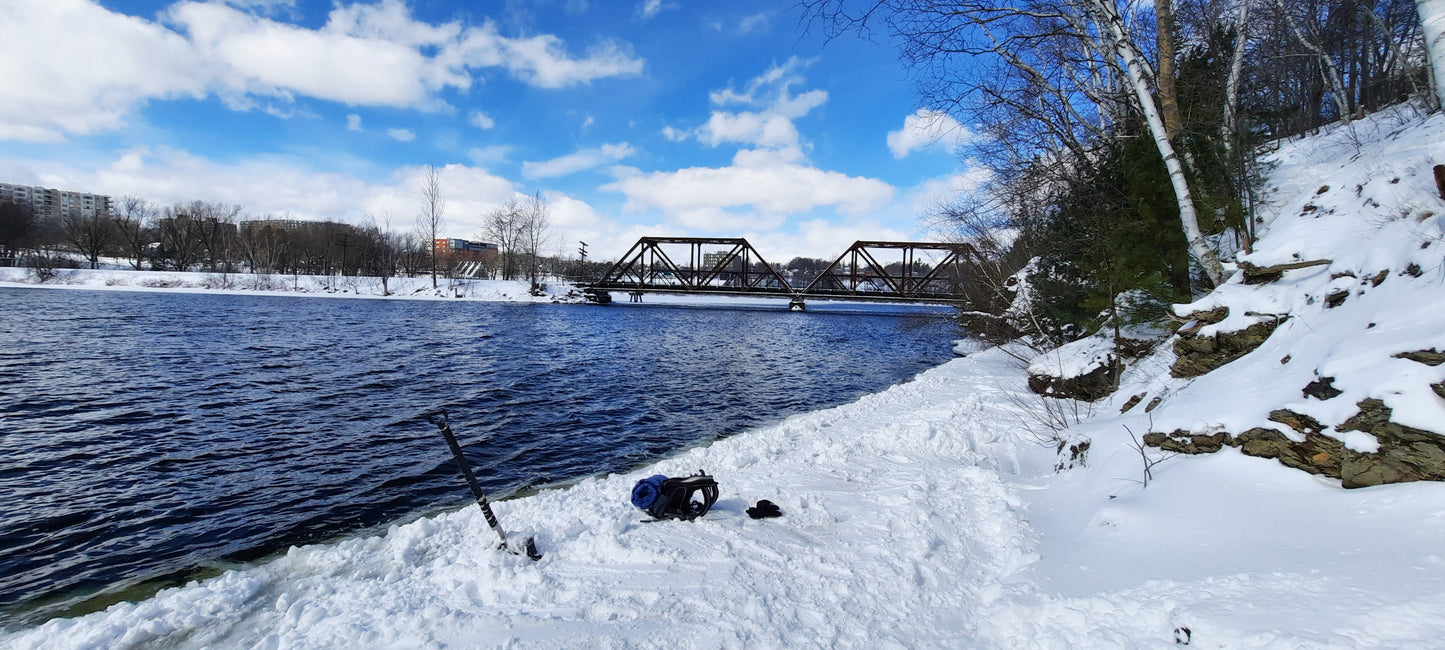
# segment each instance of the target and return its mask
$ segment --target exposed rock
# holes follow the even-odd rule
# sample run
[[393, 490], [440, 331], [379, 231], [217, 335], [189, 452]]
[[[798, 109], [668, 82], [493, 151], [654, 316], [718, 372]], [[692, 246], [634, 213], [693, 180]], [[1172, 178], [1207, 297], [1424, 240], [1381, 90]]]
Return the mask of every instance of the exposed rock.
[[1115, 349], [1120, 356], [1125, 359], [1138, 360], [1150, 354], [1159, 343], [1161, 339], [1143, 339], [1120, 336], [1115, 341]]
[[1197, 335], [1198, 330], [1187, 333], [1182, 329], [1175, 340], [1174, 349], [1178, 357], [1171, 369], [1171, 375], [1177, 378], [1184, 378], [1200, 376], [1243, 356], [1261, 345], [1275, 331], [1282, 319], [1261, 320], [1241, 330], [1206, 337]]
[[1140, 393], [1133, 396], [1121, 407], [1120, 412], [1121, 413], [1127, 412], [1141, 402], [1146, 393]]
[[1445, 399], [1445, 381], [1440, 383], [1431, 384], [1432, 390], [1443, 399]]
[[1143, 439], [1145, 445], [1157, 447], [1166, 451], [1188, 454], [1196, 454], [1213, 453], [1223, 448], [1230, 440], [1229, 434], [1222, 432], [1210, 435], [1194, 434], [1184, 430], [1177, 430], [1167, 434], [1156, 432], [1146, 433]]
[[[1225, 445], [1236, 446], [1246, 455], [1276, 459], [1282, 464], [1311, 473], [1340, 479], [1343, 487], [1354, 488], [1391, 483], [1424, 480], [1445, 480], [1445, 436], [1391, 422], [1392, 411], [1383, 401], [1371, 398], [1358, 402], [1358, 413], [1337, 427], [1337, 431], [1360, 431], [1374, 435], [1379, 445], [1375, 453], [1358, 452], [1348, 448], [1340, 440], [1321, 434], [1322, 425], [1310, 417], [1283, 409], [1272, 412], [1269, 418], [1303, 434], [1305, 439], [1299, 443], [1277, 431], [1264, 428], [1251, 429], [1231, 438], [1226, 434], [1201, 435], [1179, 430], [1169, 433], [1147, 433], [1143, 441], [1148, 445], [1181, 453], [1210, 453]], [[1445, 387], [1433, 387], [1438, 393], [1445, 392]]]
[[[1088, 451], [1091, 445], [1091, 440], [1086, 439], [1069, 445], [1066, 440], [1060, 440], [1057, 449], [1059, 460], [1055, 467], [1055, 471], [1062, 471], [1076, 467], [1082, 467], [1086, 465]], [[1069, 453], [1067, 458], [1063, 457], [1066, 446]]]
[[1256, 457], [1277, 458], [1294, 443], [1287, 437], [1281, 433], [1272, 429], [1264, 428], [1253, 428], [1242, 433], [1235, 437], [1231, 444], [1240, 448], [1242, 453]]
[[1312, 397], [1323, 401], [1339, 396], [1343, 392], [1333, 386], [1334, 377], [1321, 377], [1306, 385], [1302, 392], [1305, 397]]
[[1421, 480], [1445, 480], [1445, 436], [1429, 431], [1409, 427], [1390, 421], [1392, 410], [1380, 400], [1371, 398], [1356, 403], [1360, 411], [1337, 428], [1341, 431], [1362, 431], [1374, 435], [1380, 444], [1376, 454], [1361, 454], [1363, 462], [1344, 477], [1346, 487], [1360, 487], [1385, 483]]
[[1412, 262], [1404, 269], [1403, 273], [1412, 277], [1419, 278], [1423, 272], [1421, 268], [1418, 264]]
[[1162, 403], [1162, 397], [1157, 396], [1152, 398], [1145, 408], [1145, 412], [1147, 413], [1151, 412], [1158, 406]]
[[1370, 279], [1372, 287], [1378, 287], [1388, 277], [1389, 269], [1384, 269], [1371, 278]]
[[1219, 306], [1212, 309], [1195, 312], [1182, 316], [1187, 320], [1193, 320], [1198, 322], [1196, 329], [1204, 325], [1217, 323], [1222, 321], [1227, 318], [1230, 312], [1228, 306]]
[[1349, 291], [1345, 289], [1336, 289], [1329, 292], [1325, 298], [1325, 303], [1327, 308], [1334, 308], [1343, 304], [1349, 296]]
[[1287, 409], [1280, 409], [1270, 412], [1268, 420], [1282, 424], [1299, 433], [1308, 435], [1316, 434], [1324, 430], [1326, 427], [1310, 416], [1294, 412]]
[[1118, 382], [1123, 366], [1117, 356], [1110, 355], [1107, 362], [1090, 372], [1074, 377], [1061, 377], [1049, 375], [1029, 374], [1028, 385], [1030, 390], [1040, 395], [1089, 401], [1095, 401], [1111, 394], [1118, 388]]
[[1431, 366], [1438, 366], [1445, 362], [1445, 354], [1432, 348], [1431, 349], [1400, 353], [1393, 355], [1396, 358], [1407, 359]]
[[1240, 266], [1244, 277], [1243, 283], [1252, 285], [1269, 283], [1278, 280], [1286, 271], [1317, 266], [1322, 266], [1331, 264], [1333, 260], [1325, 259], [1318, 260], [1300, 261], [1268, 266], [1257, 266], [1247, 262], [1241, 262]]

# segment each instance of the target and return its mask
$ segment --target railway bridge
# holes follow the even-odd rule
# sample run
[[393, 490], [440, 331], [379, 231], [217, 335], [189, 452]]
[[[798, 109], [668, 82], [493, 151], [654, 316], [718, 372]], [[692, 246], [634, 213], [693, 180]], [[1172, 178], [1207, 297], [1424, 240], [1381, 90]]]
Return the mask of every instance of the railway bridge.
[[637, 302], [646, 293], [699, 294], [786, 297], [792, 310], [805, 310], [807, 299], [928, 303], [947, 303], [962, 299], [967, 267], [976, 260], [977, 252], [965, 243], [857, 241], [818, 273], [801, 273], [805, 286], [795, 289], [786, 275], [793, 275], [793, 283], [800, 283], [799, 273], [788, 274], [768, 263], [745, 238], [643, 237], [603, 274], [600, 279], [583, 287], [589, 300], [599, 304], [611, 303], [611, 292], [626, 292]]

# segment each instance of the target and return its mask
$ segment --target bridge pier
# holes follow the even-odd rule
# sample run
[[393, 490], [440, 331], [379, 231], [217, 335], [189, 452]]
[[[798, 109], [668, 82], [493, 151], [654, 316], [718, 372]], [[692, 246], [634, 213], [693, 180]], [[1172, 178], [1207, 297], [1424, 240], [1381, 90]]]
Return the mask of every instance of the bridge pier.
[[633, 291], [629, 292], [630, 302], [637, 303], [642, 303], [643, 292], [639, 291]]
[[806, 307], [804, 299], [801, 295], [795, 295], [790, 298], [788, 307], [789, 311], [805, 311]]

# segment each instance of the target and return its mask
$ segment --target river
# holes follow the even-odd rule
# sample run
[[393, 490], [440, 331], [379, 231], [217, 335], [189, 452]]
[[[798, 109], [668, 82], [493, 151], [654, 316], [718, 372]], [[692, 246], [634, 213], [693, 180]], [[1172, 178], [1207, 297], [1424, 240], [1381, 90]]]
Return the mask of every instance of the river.
[[573, 482], [589, 475], [626, 471], [658, 457], [795, 414], [844, 403], [907, 379], [950, 358], [951, 327], [937, 308], [809, 304], [810, 311], [616, 303], [609, 306], [384, 300], [20, 289], [0, 290], [0, 625], [32, 624], [53, 616], [78, 614], [305, 543], [319, 542], [463, 505], [471, 500], [442, 438], [419, 414], [444, 406], [484, 488], [496, 497]]

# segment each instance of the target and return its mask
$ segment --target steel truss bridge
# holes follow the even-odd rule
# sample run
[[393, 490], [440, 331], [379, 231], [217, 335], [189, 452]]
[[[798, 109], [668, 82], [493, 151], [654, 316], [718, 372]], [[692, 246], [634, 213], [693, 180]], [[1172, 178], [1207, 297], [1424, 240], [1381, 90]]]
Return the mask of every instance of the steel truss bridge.
[[602, 304], [609, 303], [611, 291], [629, 292], [636, 302], [645, 293], [701, 294], [788, 297], [792, 309], [803, 309], [807, 298], [846, 300], [946, 303], [961, 299], [967, 266], [976, 260], [976, 251], [966, 243], [857, 241], [800, 289], [792, 286], [780, 271], [767, 262], [745, 238], [643, 237], [603, 274], [600, 280], [584, 287], [589, 300]]

